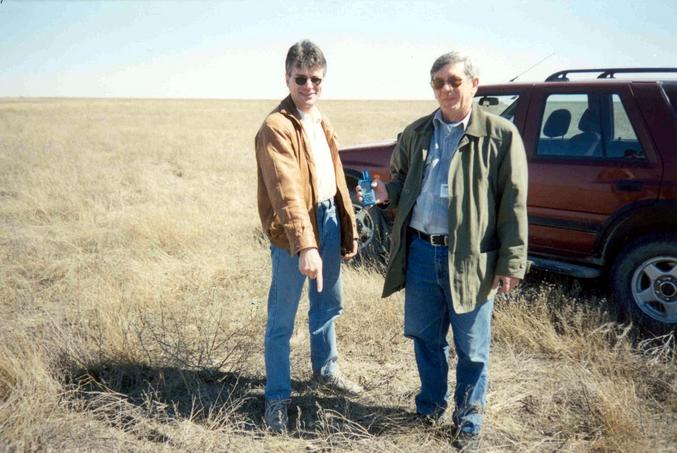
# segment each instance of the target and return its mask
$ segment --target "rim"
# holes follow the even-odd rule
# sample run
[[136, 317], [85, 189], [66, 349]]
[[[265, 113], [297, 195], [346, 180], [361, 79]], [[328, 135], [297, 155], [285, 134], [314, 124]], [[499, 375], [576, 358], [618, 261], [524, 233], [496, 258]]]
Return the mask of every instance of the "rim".
[[353, 204], [353, 206], [356, 218], [357, 229], [359, 238], [358, 243], [358, 249], [360, 251], [366, 247], [372, 242], [374, 234], [374, 222], [372, 217], [364, 207], [358, 204]]
[[633, 300], [643, 313], [655, 320], [665, 323], [677, 323], [677, 257], [669, 256], [653, 257], [645, 261], [637, 268], [632, 277], [631, 285]]

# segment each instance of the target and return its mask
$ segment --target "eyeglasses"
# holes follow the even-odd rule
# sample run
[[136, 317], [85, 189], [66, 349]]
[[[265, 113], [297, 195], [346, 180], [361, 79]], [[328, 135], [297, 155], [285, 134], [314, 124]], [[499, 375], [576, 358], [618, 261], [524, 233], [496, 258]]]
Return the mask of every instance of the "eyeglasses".
[[451, 87], [456, 88], [462, 85], [465, 79], [464, 78], [452, 77], [451, 76], [446, 79], [436, 78], [431, 80], [431, 85], [434, 89], [438, 90], [443, 89], [446, 83]]
[[305, 75], [299, 75], [294, 77], [294, 80], [296, 84], [300, 86], [304, 86], [307, 82], [310, 77], [310, 79], [311, 83], [316, 87], [320, 85], [321, 84], [323, 79], [315, 76], [309, 77]]

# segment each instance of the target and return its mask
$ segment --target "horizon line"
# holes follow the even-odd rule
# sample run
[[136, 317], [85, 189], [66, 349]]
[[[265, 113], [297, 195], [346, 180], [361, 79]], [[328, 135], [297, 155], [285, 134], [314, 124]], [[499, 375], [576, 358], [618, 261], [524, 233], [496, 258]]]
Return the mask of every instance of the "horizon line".
[[[0, 101], [9, 100], [107, 100], [188, 100], [211, 101], [267, 101], [278, 102], [287, 97], [279, 98], [229, 98], [225, 97], [221, 98], [217, 97], [183, 97], [123, 96], [27, 96], [6, 96], [0, 95]], [[367, 101], [390, 101], [394, 102], [405, 101], [414, 101], [435, 102], [435, 99], [413, 98], [323, 98], [317, 101], [320, 103], [327, 101], [333, 102], [340, 101], [358, 102]]]

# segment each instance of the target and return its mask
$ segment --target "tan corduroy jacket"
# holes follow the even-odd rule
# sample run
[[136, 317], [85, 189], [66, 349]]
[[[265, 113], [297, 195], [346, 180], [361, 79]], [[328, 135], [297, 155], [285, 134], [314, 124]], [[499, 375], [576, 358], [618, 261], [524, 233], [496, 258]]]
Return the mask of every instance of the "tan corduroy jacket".
[[[298, 254], [303, 248], [318, 247], [319, 241], [317, 223], [317, 205], [321, 200], [317, 200], [317, 174], [309, 140], [303, 129], [300, 116], [290, 96], [282, 101], [267, 117], [260, 128], [255, 139], [255, 147], [258, 171], [258, 184], [257, 193], [259, 214], [263, 230], [272, 244], [288, 250], [292, 254]], [[323, 115], [321, 124], [326, 136], [334, 166], [337, 189], [335, 200], [341, 231], [341, 244], [343, 253], [352, 250], [353, 240], [358, 238], [353, 208], [338, 151], [335, 134], [328, 120]]]

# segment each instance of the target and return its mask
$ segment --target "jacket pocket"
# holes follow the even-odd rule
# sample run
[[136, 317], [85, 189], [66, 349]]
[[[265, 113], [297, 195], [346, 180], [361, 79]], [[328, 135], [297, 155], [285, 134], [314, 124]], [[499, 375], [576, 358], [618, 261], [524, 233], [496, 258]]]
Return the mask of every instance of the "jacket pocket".
[[489, 251], [469, 256], [463, 260], [463, 264], [457, 271], [457, 276], [462, 282], [464, 304], [466, 304], [470, 307], [482, 303], [486, 300], [494, 297], [495, 291], [491, 289], [498, 255], [498, 250]]
[[494, 298], [497, 290], [491, 288], [493, 283], [498, 255], [498, 250], [492, 250], [486, 252], [480, 253], [478, 258], [476, 267], [473, 274], [477, 280], [477, 301], [480, 303], [488, 299]]

